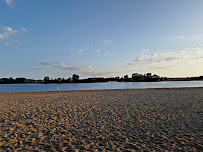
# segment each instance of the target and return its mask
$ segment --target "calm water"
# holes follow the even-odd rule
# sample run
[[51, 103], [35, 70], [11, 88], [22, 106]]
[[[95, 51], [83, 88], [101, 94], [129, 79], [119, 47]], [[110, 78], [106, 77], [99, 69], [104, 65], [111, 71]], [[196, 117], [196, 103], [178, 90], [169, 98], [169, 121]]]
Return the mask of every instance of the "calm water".
[[73, 90], [94, 90], [113, 89], [133, 89], [152, 88], [171, 88], [190, 87], [203, 87], [203, 81], [165, 81], [163, 82], [119, 82], [99, 83], [82, 83], [62, 84], [0, 84], [0, 92], [30, 92], [49, 91], [56, 91], [58, 85], [60, 91]]

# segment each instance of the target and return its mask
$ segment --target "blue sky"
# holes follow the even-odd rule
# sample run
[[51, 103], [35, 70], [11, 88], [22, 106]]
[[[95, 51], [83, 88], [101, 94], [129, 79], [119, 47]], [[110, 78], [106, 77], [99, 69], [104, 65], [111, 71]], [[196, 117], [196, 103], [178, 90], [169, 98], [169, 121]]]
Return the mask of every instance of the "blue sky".
[[55, 78], [62, 77], [67, 78], [76, 72], [81, 78], [94, 77], [105, 77], [118, 76], [122, 77], [126, 74], [139, 73], [143, 74], [148, 72], [155, 73], [161, 76], [175, 77], [199, 76], [203, 74], [203, 1], [201, 0], [139, 0], [77, 0], [62, 0], [58, 1], [50, 0], [46, 0], [42, 1], [38, 0], [23, 0], [19, 1], [15, 0], [0, 0], [0, 77], [22, 77], [38, 79], [43, 79], [47, 74], [51, 78]]

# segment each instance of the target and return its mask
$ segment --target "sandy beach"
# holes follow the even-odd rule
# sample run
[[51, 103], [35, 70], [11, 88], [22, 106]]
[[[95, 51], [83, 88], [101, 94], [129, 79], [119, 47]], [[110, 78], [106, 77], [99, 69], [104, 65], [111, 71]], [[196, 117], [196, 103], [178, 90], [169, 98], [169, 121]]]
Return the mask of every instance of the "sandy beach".
[[153, 89], [131, 90], [111, 90], [89, 91], [69, 91], [47, 92], [23, 93], [0, 93], [0, 151], [127, 151], [195, 151], [203, 151], [203, 88], [181, 88], [177, 89]]

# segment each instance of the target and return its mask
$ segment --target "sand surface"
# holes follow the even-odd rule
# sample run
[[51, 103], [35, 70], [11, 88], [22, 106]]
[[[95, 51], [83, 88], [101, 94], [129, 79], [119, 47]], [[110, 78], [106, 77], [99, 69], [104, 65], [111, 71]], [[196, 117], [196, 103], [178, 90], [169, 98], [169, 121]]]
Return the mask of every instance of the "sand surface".
[[169, 151], [203, 151], [203, 88], [183, 88], [181, 89], [157, 89], [135, 90], [114, 90], [92, 91], [43, 92], [33, 93], [0, 93], [0, 151], [92, 151]]

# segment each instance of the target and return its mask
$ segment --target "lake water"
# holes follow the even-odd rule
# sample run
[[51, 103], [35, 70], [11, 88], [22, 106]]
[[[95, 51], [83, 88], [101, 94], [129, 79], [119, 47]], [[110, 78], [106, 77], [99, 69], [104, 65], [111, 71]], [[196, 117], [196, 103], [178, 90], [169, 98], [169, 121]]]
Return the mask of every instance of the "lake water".
[[161, 82], [118, 82], [98, 83], [79, 83], [59, 84], [0, 84], [0, 92], [32, 92], [51, 91], [57, 91], [57, 86], [59, 86], [59, 91], [78, 90], [94, 90], [113, 89], [137, 89], [156, 88], [173, 88], [192, 87], [203, 87], [203, 81], [165, 81]]

